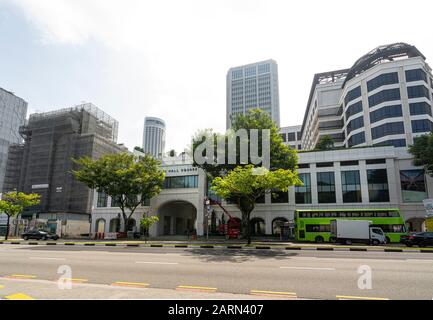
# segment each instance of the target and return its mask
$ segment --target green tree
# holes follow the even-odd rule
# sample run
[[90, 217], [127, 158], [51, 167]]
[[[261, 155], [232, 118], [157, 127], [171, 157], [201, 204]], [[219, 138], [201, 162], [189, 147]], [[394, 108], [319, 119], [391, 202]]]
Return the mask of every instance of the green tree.
[[416, 166], [423, 166], [428, 174], [433, 177], [433, 133], [429, 133], [421, 136], [414, 139], [414, 144], [409, 147], [409, 152], [414, 156], [413, 163]]
[[145, 243], [147, 242], [148, 232], [151, 226], [159, 221], [159, 218], [155, 215], [150, 214], [150, 212], [146, 212], [148, 213], [144, 213], [143, 216], [140, 221], [140, 225], [141, 225], [144, 231]]
[[142, 201], [142, 199], [149, 199], [157, 195], [161, 192], [162, 187], [165, 177], [165, 173], [159, 169], [160, 162], [151, 156], [147, 155], [138, 159], [132, 155], [127, 153], [119, 153], [106, 155], [97, 160], [93, 160], [87, 156], [73, 161], [81, 167], [77, 170], [72, 171], [76, 179], [91, 188], [104, 193], [112, 198], [117, 200], [124, 222], [124, 232], [127, 232], [128, 221]]
[[177, 154], [175, 150], [173, 149], [168, 152], [169, 157], [176, 157]]
[[329, 150], [334, 148], [334, 142], [333, 138], [329, 135], [325, 135], [320, 138], [315, 148], [315, 150], [321, 150], [321, 151], [325, 150]]
[[297, 172], [290, 170], [279, 169], [272, 171], [262, 168], [256, 168], [252, 165], [240, 166], [231, 171], [224, 177], [217, 177], [213, 180], [211, 188], [217, 195], [226, 199], [229, 198], [237, 200], [236, 204], [242, 214], [242, 236], [247, 239], [249, 245], [251, 242], [250, 219], [250, 213], [254, 210], [257, 199], [265, 195], [274, 191], [278, 191], [287, 192], [289, 186], [298, 185], [303, 185], [298, 177]]
[[0, 212], [7, 214], [7, 225], [5, 239], [6, 241], [8, 238], [10, 226], [10, 218], [18, 216], [25, 208], [30, 207], [36, 205], [40, 203], [40, 194], [26, 194], [22, 192], [8, 192], [10, 193], [3, 194], [0, 201]]

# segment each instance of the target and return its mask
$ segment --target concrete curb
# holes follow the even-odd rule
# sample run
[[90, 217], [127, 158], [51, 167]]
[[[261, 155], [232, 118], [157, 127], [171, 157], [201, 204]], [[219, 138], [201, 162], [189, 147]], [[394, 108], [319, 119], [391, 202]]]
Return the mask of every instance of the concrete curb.
[[144, 248], [148, 247], [159, 248], [191, 248], [214, 249], [236, 249], [273, 250], [305, 250], [328, 251], [351, 251], [374, 252], [381, 252], [428, 253], [433, 253], [433, 249], [415, 249], [405, 250], [401, 247], [391, 248], [369, 247], [365, 248], [361, 247], [326, 247], [304, 246], [290, 246], [284, 247], [257, 245], [249, 247], [244, 245], [202, 244], [196, 244], [192, 245], [184, 244], [152, 244], [130, 243], [108, 243], [100, 242], [102, 243], [80, 242], [65, 242], [61, 243], [57, 242], [34, 242], [12, 241], [0, 241], [0, 244], [23, 245], [44, 245], [85, 246], [99, 247], [103, 246], [112, 247], [139, 247]]

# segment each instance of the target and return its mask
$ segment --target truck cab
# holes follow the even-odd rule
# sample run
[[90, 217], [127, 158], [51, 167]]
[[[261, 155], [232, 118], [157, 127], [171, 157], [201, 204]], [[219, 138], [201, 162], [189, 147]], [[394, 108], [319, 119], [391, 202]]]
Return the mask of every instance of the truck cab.
[[374, 245], [382, 244], [386, 244], [386, 238], [384, 233], [382, 229], [378, 227], [370, 227], [370, 243]]

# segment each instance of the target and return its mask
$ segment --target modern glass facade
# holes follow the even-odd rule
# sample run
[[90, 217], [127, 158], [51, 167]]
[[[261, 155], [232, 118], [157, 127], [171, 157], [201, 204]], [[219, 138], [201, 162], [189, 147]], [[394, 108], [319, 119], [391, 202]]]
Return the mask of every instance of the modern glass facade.
[[403, 202], [408, 203], [414, 203], [412, 202], [419, 203], [423, 201], [423, 200], [427, 198], [425, 176], [425, 172], [421, 169], [419, 170], [401, 170], [400, 173], [401, 189]]
[[320, 172], [318, 173], [317, 174], [317, 182], [318, 198], [318, 202], [321, 203], [335, 203], [336, 201], [335, 186], [335, 179], [334, 172]]
[[369, 195], [369, 201], [373, 203], [382, 202], [389, 202], [389, 190], [387, 174], [387, 169], [367, 169], [367, 175]]
[[360, 175], [358, 170], [354, 170], [350, 171], [341, 171], [341, 179], [343, 198], [343, 203], [351, 203], [362, 202], [361, 189]]
[[165, 189], [186, 188], [197, 188], [198, 186], [198, 176], [196, 175], [192, 175], [190, 176], [182, 176], [166, 177], [164, 183], [163, 188]]
[[311, 177], [310, 173], [299, 173], [299, 177], [302, 182], [303, 182], [303, 186], [301, 187], [295, 187], [295, 200], [297, 204], [309, 204], [312, 202], [311, 191]]

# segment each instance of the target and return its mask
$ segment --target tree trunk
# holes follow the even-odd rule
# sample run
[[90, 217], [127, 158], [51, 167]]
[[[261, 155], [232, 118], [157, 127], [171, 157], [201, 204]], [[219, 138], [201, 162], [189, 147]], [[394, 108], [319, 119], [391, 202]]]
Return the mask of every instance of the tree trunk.
[[6, 229], [5, 240], [8, 240], [8, 238], [10, 227], [10, 217], [11, 216], [7, 215], [8, 219], [7, 217], [7, 225]]
[[255, 206], [254, 203], [247, 199], [243, 198], [238, 200], [238, 206], [242, 214], [242, 238], [247, 239], [248, 245], [251, 244], [251, 240], [250, 219], [250, 215], [252, 211], [253, 211]]

